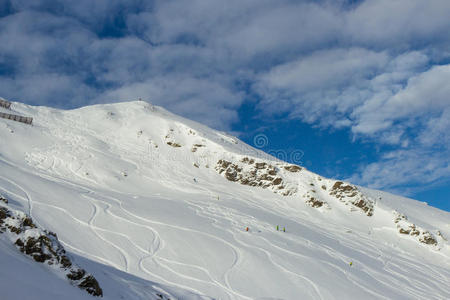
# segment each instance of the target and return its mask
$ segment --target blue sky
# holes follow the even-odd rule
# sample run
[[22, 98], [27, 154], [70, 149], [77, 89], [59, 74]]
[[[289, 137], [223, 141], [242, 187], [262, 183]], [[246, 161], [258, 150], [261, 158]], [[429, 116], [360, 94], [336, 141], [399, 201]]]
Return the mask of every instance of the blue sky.
[[409, 196], [450, 211], [450, 23], [450, 2], [446, 0], [385, 0], [359, 1], [331, 0], [315, 1], [263, 0], [193, 1], [93, 0], [0, 0], [0, 96], [29, 104], [71, 108], [97, 103], [124, 101], [142, 98], [218, 129], [232, 132], [251, 145], [256, 137], [263, 135], [268, 140], [263, 150], [275, 153], [286, 153], [286, 160], [300, 163], [324, 176], [346, 179], [358, 184]]

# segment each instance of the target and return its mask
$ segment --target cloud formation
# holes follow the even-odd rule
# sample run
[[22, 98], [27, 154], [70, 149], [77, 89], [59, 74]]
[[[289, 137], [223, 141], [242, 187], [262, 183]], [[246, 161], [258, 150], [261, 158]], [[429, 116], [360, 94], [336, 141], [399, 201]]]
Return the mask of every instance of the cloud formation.
[[[349, 129], [357, 140], [366, 140], [389, 148], [378, 161], [364, 167], [351, 178], [356, 182], [381, 188], [391, 188], [420, 181], [421, 176], [426, 176], [433, 183], [450, 179], [449, 163], [450, 57], [450, 1], [436, 0], [320, 1], [260, 0], [238, 1], [174, 1], [64, 0], [5, 0], [0, 2], [0, 84], [1, 96], [26, 102], [68, 108], [94, 103], [131, 100], [141, 97], [181, 114], [220, 129], [228, 130], [238, 119], [238, 109], [248, 98], [257, 99], [257, 107], [263, 116], [274, 118], [281, 115], [324, 128]], [[400, 176], [395, 176], [400, 168], [406, 172]]]

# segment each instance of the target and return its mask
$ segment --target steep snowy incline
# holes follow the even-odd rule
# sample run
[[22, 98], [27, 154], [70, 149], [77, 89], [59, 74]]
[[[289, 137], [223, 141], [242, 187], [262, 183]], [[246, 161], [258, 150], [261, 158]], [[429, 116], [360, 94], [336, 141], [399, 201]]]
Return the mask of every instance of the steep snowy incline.
[[146, 299], [148, 286], [155, 286], [176, 298], [211, 297], [217, 299], [440, 299], [450, 298], [450, 214], [416, 201], [322, 177], [298, 166], [287, 164], [250, 147], [236, 138], [174, 115], [163, 109], [141, 101], [91, 106], [69, 111], [13, 103], [12, 110], [19, 114], [33, 117], [33, 127], [0, 118], [0, 193], [10, 199], [10, 206], [26, 213], [41, 227], [56, 232], [60, 241], [78, 264], [96, 276], [103, 289], [105, 299], [120, 299], [116, 282], [130, 282], [129, 299]]

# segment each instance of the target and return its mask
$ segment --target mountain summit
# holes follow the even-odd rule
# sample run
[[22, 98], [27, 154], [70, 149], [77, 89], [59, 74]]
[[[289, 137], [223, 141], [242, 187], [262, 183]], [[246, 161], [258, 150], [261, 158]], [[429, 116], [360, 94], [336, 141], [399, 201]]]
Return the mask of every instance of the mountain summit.
[[[281, 161], [244, 143], [237, 138], [183, 118], [143, 101], [89, 106], [69, 111], [31, 106], [15, 102], [9, 107], [0, 108], [1, 113], [32, 118], [32, 125], [5, 118], [0, 118], [0, 196], [0, 278], [0, 298], [5, 299], [92, 299], [101, 293], [90, 293], [81, 283], [92, 274], [90, 291], [101, 291], [104, 299], [446, 299], [450, 298], [450, 214], [414, 200], [356, 186], [351, 183], [325, 178], [302, 167]], [[68, 280], [67, 274], [85, 271], [80, 279]], [[40, 252], [27, 251], [26, 245], [31, 240]], [[63, 256], [70, 260], [70, 270]]]

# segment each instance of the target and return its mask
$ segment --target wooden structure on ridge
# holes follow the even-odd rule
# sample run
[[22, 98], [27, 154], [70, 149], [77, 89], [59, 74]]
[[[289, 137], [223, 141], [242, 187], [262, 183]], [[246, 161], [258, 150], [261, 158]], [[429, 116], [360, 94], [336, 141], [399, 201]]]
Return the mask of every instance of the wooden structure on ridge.
[[[33, 120], [33, 118], [31, 117], [26, 117], [18, 115], [0, 112], [0, 118], [8, 119], [11, 120], [15, 121], [20, 122], [31, 125]], [[0, 100], [0, 107], [7, 108], [5, 109], [10, 109], [11, 105], [11, 102], [1, 99]]]
[[27, 124], [32, 124], [33, 118], [31, 117], [26, 117], [18, 115], [11, 114], [5, 113], [0, 112], [0, 118], [2, 118], [11, 120], [24, 123]]
[[11, 103], [11, 102], [1, 99], [0, 100], [0, 107], [3, 107], [7, 109], [10, 109]]

